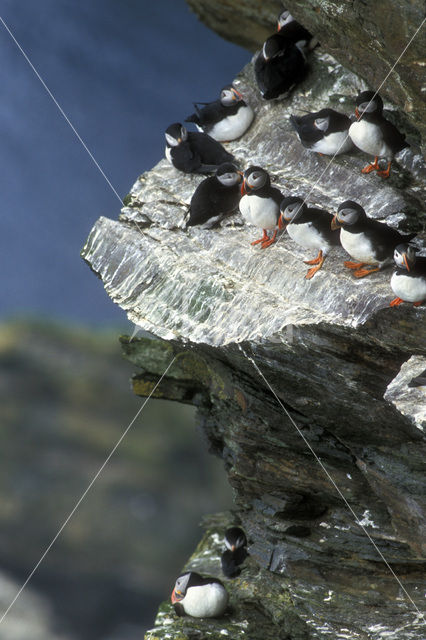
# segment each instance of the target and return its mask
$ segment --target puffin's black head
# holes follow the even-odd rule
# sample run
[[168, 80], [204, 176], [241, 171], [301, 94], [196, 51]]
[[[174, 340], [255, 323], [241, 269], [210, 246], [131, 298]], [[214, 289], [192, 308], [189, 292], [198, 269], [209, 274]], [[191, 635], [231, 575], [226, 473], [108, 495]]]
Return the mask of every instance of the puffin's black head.
[[288, 10], [284, 10], [279, 14], [278, 19], [278, 31], [284, 27], [287, 24], [295, 20]]
[[284, 221], [288, 223], [295, 220], [305, 210], [306, 206], [304, 202], [303, 198], [294, 196], [284, 198], [281, 202], [280, 209], [281, 216]]
[[221, 91], [220, 97], [220, 101], [223, 106], [230, 106], [237, 102], [243, 101], [243, 97], [241, 93], [231, 85], [226, 85]]
[[367, 217], [365, 211], [362, 206], [355, 202], [350, 200], [347, 200], [339, 205], [337, 213], [332, 220], [331, 227], [333, 230], [341, 227], [350, 226]]
[[263, 58], [267, 61], [275, 56], [281, 52], [283, 48], [283, 40], [281, 36], [277, 33], [269, 37], [264, 43], [262, 51]]
[[222, 163], [216, 171], [216, 176], [219, 181], [222, 185], [227, 187], [231, 187], [240, 183], [243, 175], [233, 163]]
[[416, 249], [411, 245], [406, 243], [404, 244], [399, 244], [394, 250], [394, 260], [396, 264], [399, 268], [405, 269], [409, 271], [414, 267], [416, 260]]
[[173, 147], [177, 146], [182, 142], [187, 141], [188, 134], [186, 128], [180, 123], [174, 123], [167, 128], [165, 134], [166, 141], [169, 147]]
[[187, 589], [191, 586], [195, 586], [202, 583], [202, 577], [198, 573], [189, 571], [182, 574], [176, 580], [174, 588], [172, 592], [171, 599], [172, 604], [181, 601], [185, 597]]
[[243, 183], [241, 189], [242, 194], [257, 190], [270, 185], [270, 179], [268, 174], [263, 168], [256, 166], [251, 166], [244, 172], [243, 179]]
[[380, 115], [383, 110], [383, 101], [379, 95], [372, 91], [364, 91], [359, 94], [356, 99], [356, 106], [355, 113], [357, 118], [361, 119], [364, 114], [375, 114]]
[[236, 549], [244, 547], [247, 543], [246, 535], [243, 530], [239, 527], [231, 527], [226, 530], [225, 535], [225, 544], [228, 550], [234, 552]]

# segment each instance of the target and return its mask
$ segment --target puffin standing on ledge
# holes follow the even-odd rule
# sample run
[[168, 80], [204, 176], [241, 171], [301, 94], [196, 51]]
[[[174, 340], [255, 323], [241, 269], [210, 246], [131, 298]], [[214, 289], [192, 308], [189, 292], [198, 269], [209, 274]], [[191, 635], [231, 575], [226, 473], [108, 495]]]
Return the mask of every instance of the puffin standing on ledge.
[[295, 130], [300, 141], [304, 147], [311, 151], [326, 155], [336, 155], [347, 152], [353, 148], [353, 144], [349, 136], [348, 132], [351, 125], [351, 121], [349, 117], [334, 110], [329, 108], [325, 108], [317, 112], [309, 113], [303, 116], [290, 115], [290, 121]]
[[225, 542], [226, 550], [222, 553], [221, 560], [222, 571], [226, 577], [232, 578], [238, 576], [240, 573], [239, 565], [243, 563], [248, 554], [246, 549], [247, 541], [244, 531], [239, 527], [231, 527], [226, 530], [225, 535]]
[[[250, 244], [254, 245], [261, 243], [262, 250], [275, 242], [278, 229], [283, 229], [279, 206], [284, 196], [279, 189], [271, 186], [269, 174], [259, 166], [250, 166], [244, 173], [243, 182], [241, 189], [242, 197], [239, 204], [240, 211], [246, 222], [263, 229], [263, 235], [260, 239], [256, 240]], [[273, 235], [269, 238], [267, 230], [274, 230]]]
[[222, 218], [238, 210], [238, 205], [241, 197], [240, 186], [243, 174], [237, 168], [233, 163], [223, 163], [217, 170], [215, 176], [208, 177], [201, 182], [196, 189], [191, 199], [187, 226], [202, 225], [210, 227], [217, 223]]
[[[383, 115], [383, 102], [380, 96], [371, 91], [364, 91], [357, 96], [355, 114], [358, 120], [350, 125], [349, 135], [354, 144], [363, 151], [375, 157], [374, 161], [362, 169], [362, 173], [368, 173], [375, 171], [383, 178], [389, 178], [391, 163], [394, 155], [410, 145], [405, 140], [405, 136], [391, 123]], [[379, 164], [379, 158], [385, 158], [388, 162], [387, 169], [381, 170]]]
[[330, 229], [332, 215], [327, 211], [315, 208], [308, 208], [301, 197], [287, 197], [281, 202], [280, 209], [282, 218], [287, 224], [286, 228], [288, 233], [293, 240], [302, 247], [315, 249], [319, 250], [316, 258], [311, 260], [304, 260], [305, 264], [314, 265], [305, 275], [305, 279], [311, 279], [322, 266], [328, 253], [332, 247], [340, 245], [339, 235], [339, 231]]
[[420, 306], [426, 299], [426, 257], [416, 255], [416, 249], [412, 246], [408, 244], [399, 244], [394, 251], [394, 258], [397, 268], [391, 279], [391, 288], [397, 297], [390, 302], [391, 307], [397, 306], [404, 302], [413, 303], [413, 306]]
[[234, 140], [242, 136], [252, 123], [254, 117], [254, 113], [251, 107], [245, 102], [241, 93], [231, 85], [227, 85], [221, 90], [220, 99], [206, 104], [200, 109], [197, 105], [203, 103], [194, 103], [196, 112], [186, 118], [185, 122], [194, 122], [198, 130], [206, 133], [216, 140], [222, 142]]
[[223, 148], [221, 144], [205, 133], [193, 132], [188, 132], [184, 126], [179, 123], [174, 123], [168, 127], [165, 133], [166, 143], [165, 155], [168, 161], [178, 170], [188, 173], [213, 173], [222, 163], [234, 161], [234, 157]]
[[176, 581], [171, 597], [171, 601], [174, 606], [176, 614], [179, 616], [187, 615], [199, 618], [216, 617], [220, 617], [225, 611], [228, 605], [229, 596], [224, 586], [220, 580], [212, 577], [203, 578], [200, 574], [190, 571], [179, 576]]
[[332, 218], [331, 229], [340, 229], [340, 241], [343, 247], [356, 262], [348, 261], [344, 262], [345, 267], [354, 270], [354, 277], [361, 278], [380, 270], [392, 261], [395, 247], [401, 243], [410, 241], [416, 234], [402, 235], [397, 231], [378, 221], [367, 217], [364, 209], [356, 202], [349, 200], [339, 205], [337, 214]]

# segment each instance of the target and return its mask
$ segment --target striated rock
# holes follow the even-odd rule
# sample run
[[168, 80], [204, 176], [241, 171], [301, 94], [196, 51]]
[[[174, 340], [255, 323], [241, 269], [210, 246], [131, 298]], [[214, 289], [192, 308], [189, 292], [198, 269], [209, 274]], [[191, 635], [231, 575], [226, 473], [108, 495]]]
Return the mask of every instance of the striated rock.
[[[359, 74], [373, 90], [381, 87], [380, 92], [408, 113], [412, 122], [422, 133], [424, 140], [426, 133], [426, 112], [424, 94], [426, 79], [424, 3], [419, 0], [374, 0], [357, 0], [353, 2], [342, 2], [338, 0], [287, 0], [283, 3], [277, 0], [186, 0], [189, 6], [205, 24], [225, 38], [254, 51], [259, 48], [268, 35], [276, 29], [278, 15], [283, 5], [291, 11], [292, 15], [318, 37], [322, 50], [332, 55], [343, 65]], [[423, 21], [423, 26], [389, 76], [389, 72]]]
[[[275, 639], [422, 640], [425, 625], [418, 617], [424, 587], [426, 504], [424, 435], [412, 420], [413, 407], [403, 409], [383, 396], [410, 356], [426, 357], [425, 307], [405, 305], [392, 310], [389, 270], [358, 281], [342, 267], [345, 253], [341, 248], [328, 257], [322, 270], [307, 282], [302, 251], [285, 234], [276, 245], [264, 251], [249, 245], [259, 231], [245, 226], [237, 214], [215, 229], [183, 228], [188, 202], [201, 177], [183, 175], [162, 160], [151, 172], [139, 176], [117, 221], [101, 218], [94, 227], [81, 254], [102, 280], [110, 297], [124, 309], [132, 321], [158, 338], [122, 339], [125, 355], [143, 371], [133, 379], [135, 392], [147, 396], [172, 359], [177, 357], [157, 391], [160, 396], [195, 404], [212, 452], [222, 457], [235, 497], [237, 515], [249, 538], [250, 567], [230, 586], [232, 610], [226, 619], [215, 621], [177, 620], [168, 604], [161, 608], [156, 628], [146, 638], [220, 638], [224, 636]], [[227, 146], [243, 165], [261, 164], [284, 192], [307, 196], [310, 203], [334, 211], [343, 199], [359, 200], [370, 215], [406, 229], [421, 229], [424, 166], [414, 146], [399, 157], [400, 164], [388, 181], [359, 173], [366, 159], [357, 152], [331, 160], [308, 152], [299, 144], [287, 118], [300, 109], [317, 110], [324, 101], [350, 113], [351, 98], [365, 85], [326, 54], [316, 54], [313, 61], [314, 71], [289, 102], [261, 103], [253, 83], [252, 66], [248, 66], [236, 81], [257, 111], [256, 121], [244, 137]], [[188, 566], [216, 574], [219, 569], [218, 530], [210, 531]], [[389, 116], [398, 120], [403, 116], [392, 111]]]

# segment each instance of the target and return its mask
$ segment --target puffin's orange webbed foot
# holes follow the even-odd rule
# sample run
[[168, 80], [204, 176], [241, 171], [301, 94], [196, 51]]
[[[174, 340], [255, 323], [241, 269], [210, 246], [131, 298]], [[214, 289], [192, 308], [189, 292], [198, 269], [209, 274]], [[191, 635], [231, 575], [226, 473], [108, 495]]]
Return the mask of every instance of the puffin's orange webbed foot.
[[413, 305], [413, 306], [417, 307], [421, 305], [423, 305], [421, 304], [425, 301], [416, 301], [418, 302], [414, 302]]
[[361, 170], [361, 173], [366, 174], [376, 170], [379, 170], [378, 157], [376, 156], [373, 163], [371, 163], [365, 167]]
[[266, 230], [263, 230], [263, 236], [260, 238], [252, 242], [251, 243], [252, 246], [261, 243], [263, 243], [269, 240], [269, 237]]
[[394, 307], [399, 305], [404, 302], [402, 298], [397, 297], [390, 302], [390, 307]]
[[264, 249], [274, 243], [276, 238], [277, 232], [277, 230], [275, 230], [271, 238], [269, 238], [265, 241], [262, 242], [261, 247], [263, 249]]
[[367, 269], [358, 269], [355, 271], [354, 272], [354, 277], [359, 278], [365, 277], [374, 272], [379, 271], [379, 267], [375, 267], [377, 268]]
[[322, 251], [320, 250], [316, 258], [315, 258], [311, 260], [304, 260], [304, 263], [308, 265], [317, 265], [320, 263], [322, 264], [321, 260], [323, 259], [322, 256]]
[[387, 178], [390, 176], [390, 172], [391, 162], [389, 162], [386, 170], [379, 170], [377, 171], [377, 175], [381, 176], [383, 178]]
[[345, 261], [344, 264], [344, 266], [350, 269], [359, 269], [363, 267], [366, 263], [360, 262]]

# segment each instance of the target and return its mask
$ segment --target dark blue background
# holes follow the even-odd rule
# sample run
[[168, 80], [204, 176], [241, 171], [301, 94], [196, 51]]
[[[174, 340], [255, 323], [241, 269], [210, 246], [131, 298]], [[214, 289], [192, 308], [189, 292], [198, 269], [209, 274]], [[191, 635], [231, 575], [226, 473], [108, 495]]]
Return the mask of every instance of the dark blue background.
[[[172, 122], [182, 120], [192, 111], [192, 101], [215, 100], [221, 87], [229, 82], [250, 58], [249, 52], [228, 43], [203, 26], [189, 10], [183, 0], [44, 0], [3, 0], [1, 15], [122, 198], [127, 193], [138, 175], [155, 164], [163, 156], [165, 128]], [[0, 301], [0, 319], [17, 314], [41, 314], [51, 319], [97, 325], [116, 324], [127, 327], [126, 317], [107, 297], [102, 286], [81, 259], [79, 253], [94, 222], [101, 215], [117, 218], [120, 204], [4, 28], [0, 23], [0, 85], [2, 89], [0, 104], [0, 184], [1, 202], [0, 259], [2, 278]]]

